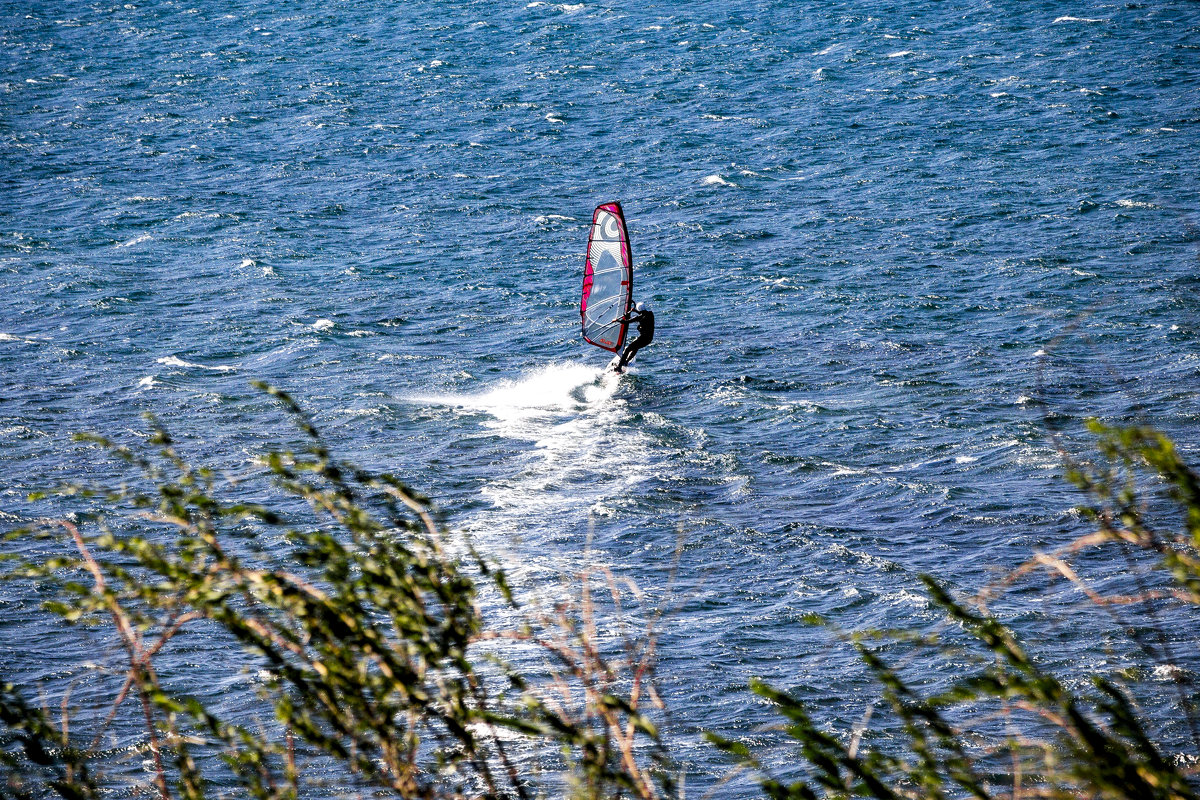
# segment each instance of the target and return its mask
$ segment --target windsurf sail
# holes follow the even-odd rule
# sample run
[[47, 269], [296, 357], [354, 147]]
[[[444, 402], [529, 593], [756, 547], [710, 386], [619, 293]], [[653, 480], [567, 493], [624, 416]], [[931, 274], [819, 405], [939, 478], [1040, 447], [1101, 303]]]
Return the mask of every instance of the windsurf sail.
[[613, 352], [619, 351], [625, 340], [628, 324], [624, 317], [630, 312], [633, 286], [632, 256], [622, 209], [618, 202], [600, 204], [594, 212], [588, 243], [580, 311], [584, 339], [591, 344]]

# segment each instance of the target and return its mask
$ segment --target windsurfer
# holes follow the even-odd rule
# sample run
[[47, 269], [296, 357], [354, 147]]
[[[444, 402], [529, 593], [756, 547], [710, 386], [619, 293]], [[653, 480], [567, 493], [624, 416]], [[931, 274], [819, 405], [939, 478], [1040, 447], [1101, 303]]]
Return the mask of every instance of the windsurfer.
[[645, 302], [638, 302], [633, 310], [621, 320], [635, 323], [637, 327], [637, 335], [625, 347], [617, 363], [614, 368], [614, 372], [620, 373], [634, 358], [638, 350], [652, 343], [654, 334], [654, 314]]

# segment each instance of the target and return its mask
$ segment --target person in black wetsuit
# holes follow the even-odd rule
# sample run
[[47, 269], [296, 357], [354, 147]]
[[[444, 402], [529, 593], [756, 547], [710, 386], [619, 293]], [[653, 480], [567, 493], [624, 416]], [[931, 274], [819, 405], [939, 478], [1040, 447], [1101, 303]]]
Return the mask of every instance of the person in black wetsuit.
[[627, 315], [625, 319], [637, 325], [637, 336], [626, 345], [614, 369], [618, 373], [623, 372], [624, 367], [632, 361], [638, 350], [648, 345], [653, 341], [654, 331], [654, 314], [644, 302], [640, 302], [635, 305], [635, 310]]

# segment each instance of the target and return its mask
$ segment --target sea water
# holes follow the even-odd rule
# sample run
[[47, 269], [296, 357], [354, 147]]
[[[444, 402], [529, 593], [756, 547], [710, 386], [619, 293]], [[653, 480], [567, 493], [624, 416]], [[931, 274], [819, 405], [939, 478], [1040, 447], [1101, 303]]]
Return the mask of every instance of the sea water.
[[[250, 381], [261, 378], [292, 392], [340, 454], [399, 475], [435, 500], [448, 526], [505, 560], [528, 592], [584, 565], [608, 567], [674, 609], [661, 625], [659, 680], [671, 713], [667, 736], [694, 786], [711, 787], [729, 765], [699, 741], [702, 728], [738, 736], [774, 719], [743, 687], [758, 676], [808, 698], [825, 724], [847, 728], [873, 690], [849, 651], [799, 620], [816, 611], [846, 627], [937, 624], [916, 576], [927, 571], [965, 590], [1085, 531], [1057, 447], [1086, 447], [1080, 419], [1155, 423], [1197, 461], [1200, 372], [1200, 8], [1191, 3], [912, 2], [800, 4], [785, 2], [214, 2], [181, 1], [4, 5], [0, 29], [0, 514], [9, 527], [46, 512], [25, 502], [28, 491], [112, 468], [68, 439], [79, 430], [137, 442], [142, 411], [158, 414], [186, 454], [232, 473], [253, 469], [253, 455], [296, 435]], [[636, 296], [657, 310], [658, 336], [624, 377], [601, 374], [609, 355], [580, 341], [578, 307], [587, 227], [595, 204], [621, 200], [632, 236]], [[87, 658], [31, 614], [38, 598], [0, 591], [3, 672], [32, 686]], [[1045, 617], [1016, 614], [1012, 623], [1053, 661], [1085, 671], [1105, 665], [1105, 617], [1080, 615], [1048, 636]]]

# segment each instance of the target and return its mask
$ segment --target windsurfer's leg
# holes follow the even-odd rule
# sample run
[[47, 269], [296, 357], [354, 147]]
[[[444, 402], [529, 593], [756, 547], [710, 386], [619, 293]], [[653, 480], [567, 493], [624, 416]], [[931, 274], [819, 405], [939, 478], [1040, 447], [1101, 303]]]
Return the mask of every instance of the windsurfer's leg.
[[632, 361], [641, 345], [635, 340], [628, 344], [622, 353], [615, 370], [619, 372], [628, 364]]

